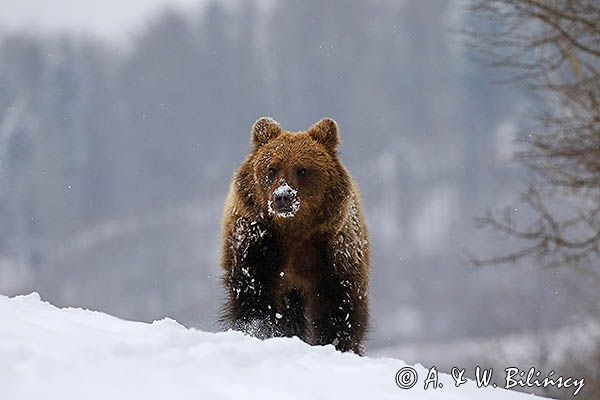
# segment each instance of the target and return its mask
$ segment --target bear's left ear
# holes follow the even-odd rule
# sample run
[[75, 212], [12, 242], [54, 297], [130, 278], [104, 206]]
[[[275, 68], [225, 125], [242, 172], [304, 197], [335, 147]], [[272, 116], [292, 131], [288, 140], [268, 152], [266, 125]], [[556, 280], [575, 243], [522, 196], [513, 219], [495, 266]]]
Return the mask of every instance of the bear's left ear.
[[260, 146], [277, 137], [281, 132], [281, 127], [273, 118], [269, 117], [261, 117], [253, 124], [252, 129], [252, 142], [256, 148], [260, 147]]
[[325, 146], [329, 151], [335, 151], [338, 144], [340, 140], [339, 135], [338, 125], [333, 119], [329, 118], [323, 118], [308, 129], [307, 133], [309, 134], [311, 138]]

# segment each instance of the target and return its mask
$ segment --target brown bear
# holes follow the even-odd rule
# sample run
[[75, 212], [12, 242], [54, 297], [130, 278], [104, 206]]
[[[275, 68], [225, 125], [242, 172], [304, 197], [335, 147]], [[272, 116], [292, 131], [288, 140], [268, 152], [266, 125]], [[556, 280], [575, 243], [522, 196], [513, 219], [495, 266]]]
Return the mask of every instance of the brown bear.
[[338, 350], [362, 353], [368, 321], [369, 244], [357, 187], [337, 154], [339, 139], [338, 126], [331, 118], [322, 119], [306, 131], [298, 132], [285, 131], [272, 118], [262, 117], [252, 127], [252, 150], [234, 175], [224, 210], [222, 258], [223, 278], [227, 299], [222, 311], [222, 321], [230, 328], [243, 331], [262, 338], [277, 336], [297, 336], [308, 343], [320, 345], [333, 344]]

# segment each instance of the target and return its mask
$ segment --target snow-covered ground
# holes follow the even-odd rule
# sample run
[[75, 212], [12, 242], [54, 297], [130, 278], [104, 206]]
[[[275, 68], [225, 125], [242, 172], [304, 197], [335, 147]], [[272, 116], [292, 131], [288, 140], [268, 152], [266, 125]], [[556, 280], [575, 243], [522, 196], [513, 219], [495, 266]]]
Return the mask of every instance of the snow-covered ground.
[[209, 333], [187, 328], [168, 318], [151, 324], [121, 320], [103, 313], [71, 308], [60, 309], [41, 301], [37, 293], [11, 298], [0, 295], [0, 399], [187, 399], [358, 399], [495, 399], [514, 400], [532, 397], [517, 392], [491, 388], [478, 388], [472, 380], [456, 388], [450, 375], [438, 375], [442, 388], [424, 390], [423, 384], [428, 371], [420, 366], [414, 366], [419, 382], [411, 389], [401, 389], [396, 385], [395, 372], [408, 365], [397, 359], [377, 359], [336, 352], [332, 346], [312, 347], [295, 338], [279, 338], [262, 341], [237, 332]]

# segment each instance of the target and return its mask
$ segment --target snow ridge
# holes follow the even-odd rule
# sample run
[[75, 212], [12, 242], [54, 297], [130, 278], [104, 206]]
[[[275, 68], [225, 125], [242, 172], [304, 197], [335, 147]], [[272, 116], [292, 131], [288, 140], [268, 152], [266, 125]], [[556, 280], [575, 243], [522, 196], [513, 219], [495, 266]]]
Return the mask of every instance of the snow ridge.
[[422, 389], [427, 370], [419, 365], [413, 367], [419, 376], [419, 383], [411, 389], [403, 390], [396, 385], [395, 374], [407, 364], [395, 359], [377, 359], [336, 352], [333, 346], [310, 346], [295, 338], [275, 338], [262, 341], [237, 332], [209, 333], [187, 328], [168, 318], [150, 324], [123, 320], [103, 313], [71, 308], [61, 309], [42, 301], [36, 292], [29, 295], [10, 298], [0, 295], [0, 388], [0, 399], [162, 399], [166, 398], [193, 399], [344, 399], [396, 399], [409, 397], [416, 400], [429, 399], [498, 399], [513, 400], [525, 398], [523, 394], [492, 388], [478, 388], [473, 381], [455, 388], [451, 376], [440, 374], [443, 389]]

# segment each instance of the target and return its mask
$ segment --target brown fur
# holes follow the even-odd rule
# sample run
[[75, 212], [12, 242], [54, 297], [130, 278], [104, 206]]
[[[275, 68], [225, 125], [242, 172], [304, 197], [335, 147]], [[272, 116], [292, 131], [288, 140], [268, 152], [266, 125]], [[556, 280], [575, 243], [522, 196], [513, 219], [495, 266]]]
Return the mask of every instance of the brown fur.
[[[286, 132], [271, 118], [260, 118], [252, 128], [253, 148], [234, 176], [224, 211], [222, 259], [223, 281], [227, 294], [227, 301], [223, 309], [223, 320], [229, 327], [242, 330], [260, 337], [283, 336], [298, 336], [311, 344], [334, 344], [338, 350], [361, 353], [368, 320], [369, 245], [357, 188], [335, 151], [339, 141], [338, 127], [332, 119], [323, 119], [304, 132]], [[284, 181], [297, 191], [300, 206], [293, 217], [286, 218], [268, 211], [275, 190]], [[299, 170], [303, 168], [307, 171], [303, 176]]]

